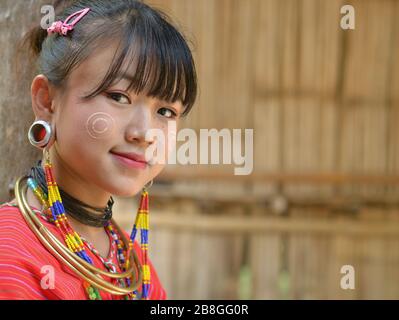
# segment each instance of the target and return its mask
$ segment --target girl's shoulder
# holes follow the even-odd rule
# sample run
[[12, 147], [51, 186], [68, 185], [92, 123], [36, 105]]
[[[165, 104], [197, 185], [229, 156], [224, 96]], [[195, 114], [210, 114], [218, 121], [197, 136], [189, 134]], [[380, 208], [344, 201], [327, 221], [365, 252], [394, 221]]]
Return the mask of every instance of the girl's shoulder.
[[57, 261], [47, 252], [26, 222], [21, 213], [18, 206], [14, 203], [4, 203], [0, 205], [0, 287], [5, 289], [0, 291], [0, 299], [55, 299], [57, 295], [57, 290], [44, 290], [41, 284], [46, 266], [53, 266], [57, 267]]
[[[8, 202], [9, 203], [0, 204], [0, 254], [9, 251], [22, 251], [28, 254], [34, 254], [31, 260], [35, 260], [34, 257], [38, 260], [47, 259], [46, 253], [51, 257], [51, 253], [46, 250], [36, 235], [31, 229], [21, 212], [17, 204]], [[45, 225], [57, 238], [62, 239], [53, 230], [55, 227], [50, 223], [40, 218], [41, 223]], [[41, 212], [35, 208], [31, 208], [35, 213], [37, 217], [41, 217]]]
[[2, 202], [4, 203], [0, 203], [0, 212], [3, 212], [14, 211], [19, 209], [17, 204], [14, 202]]
[[[21, 244], [25, 242], [31, 241], [39, 243], [38, 239], [30, 228], [28, 224], [22, 214], [17, 204], [13, 202], [7, 202], [0, 204], [0, 241], [2, 241], [2, 238], [6, 236], [7, 238], [18, 239]], [[35, 208], [30, 208], [35, 212], [37, 216], [41, 216], [41, 212]], [[47, 221], [41, 220], [46, 225], [47, 227]]]
[[31, 240], [33, 238], [30, 236], [34, 236], [28, 225], [23, 217], [17, 204], [11, 202], [8, 202], [0, 204], [0, 242], [5, 237], [13, 239], [17, 238], [21, 241], [18, 242], [22, 243], [27, 239]]
[[[18, 206], [16, 203], [7, 202], [7, 203], [0, 204], [0, 253], [9, 250], [17, 250], [25, 252], [32, 255], [32, 261], [36, 260], [41, 262], [44, 261], [52, 260], [53, 256], [43, 245], [32, 229], [29, 226]], [[36, 216], [45, 227], [56, 237], [61, 241], [63, 240], [61, 235], [57, 232], [57, 228], [50, 222], [45, 219], [42, 212], [36, 208], [31, 207], [31, 209], [36, 215]], [[8, 244], [8, 246], [2, 245], [3, 244]]]

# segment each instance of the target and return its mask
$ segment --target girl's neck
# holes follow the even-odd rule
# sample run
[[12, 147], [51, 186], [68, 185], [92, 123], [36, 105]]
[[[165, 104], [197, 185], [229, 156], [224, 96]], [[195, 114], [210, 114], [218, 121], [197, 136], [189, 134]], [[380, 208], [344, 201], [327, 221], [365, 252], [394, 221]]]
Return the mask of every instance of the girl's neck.
[[[55, 182], [56, 180], [58, 186], [63, 189], [66, 193], [90, 206], [101, 208], [106, 207], [111, 196], [112, 195], [88, 181], [84, 180], [75, 172], [71, 168], [67, 163], [62, 160], [57, 151], [56, 144], [50, 149], [50, 159], [52, 166]], [[44, 170], [45, 160], [43, 157], [42, 162], [42, 166]]]
[[[73, 218], [69, 215], [67, 215], [68, 221], [73, 229], [79, 234], [83, 236], [88, 239], [92, 240], [99, 236], [100, 235], [104, 235], [105, 231], [104, 228], [95, 227], [86, 225]], [[34, 194], [33, 193], [30, 188], [27, 188], [27, 193], [26, 195], [28, 204], [32, 207], [41, 210], [43, 209], [41, 204]], [[13, 199], [12, 202], [16, 203], [16, 199]]]
[[[106, 207], [110, 198], [111, 194], [81, 178], [77, 173], [73, 171], [67, 163], [62, 160], [57, 151], [56, 142], [50, 150], [50, 162], [51, 160], [54, 178], [60, 188], [71, 196], [83, 202], [88, 205], [95, 207], [102, 208]], [[68, 215], [68, 220], [74, 230], [85, 237], [90, 238], [94, 237], [105, 232], [104, 228], [95, 227], [84, 224]], [[42, 166], [44, 170], [45, 159], [43, 156], [42, 162]], [[36, 198], [32, 192], [31, 195]]]

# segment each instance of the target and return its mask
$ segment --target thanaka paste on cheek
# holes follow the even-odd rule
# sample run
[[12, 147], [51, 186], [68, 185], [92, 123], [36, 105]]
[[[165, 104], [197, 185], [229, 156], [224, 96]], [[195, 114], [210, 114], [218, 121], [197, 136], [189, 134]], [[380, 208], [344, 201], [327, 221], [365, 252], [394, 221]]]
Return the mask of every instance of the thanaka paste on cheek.
[[89, 116], [86, 122], [86, 128], [87, 132], [92, 138], [97, 139], [103, 139], [108, 137], [112, 134], [115, 127], [115, 121], [113, 117], [109, 114], [104, 112], [96, 112]]

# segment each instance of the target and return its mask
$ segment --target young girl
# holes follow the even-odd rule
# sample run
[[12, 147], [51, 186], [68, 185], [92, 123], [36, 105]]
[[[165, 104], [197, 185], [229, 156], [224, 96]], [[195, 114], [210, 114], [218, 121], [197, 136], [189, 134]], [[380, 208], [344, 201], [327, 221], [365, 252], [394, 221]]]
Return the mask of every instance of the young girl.
[[[148, 187], [163, 168], [165, 162], [157, 163], [145, 156], [148, 148], [161, 143], [145, 135], [151, 129], [161, 129], [166, 137], [163, 149], [166, 155], [168, 121], [177, 121], [189, 112], [196, 100], [197, 82], [193, 58], [185, 40], [164, 14], [138, 1], [130, 0], [73, 0], [57, 15], [56, 20], [47, 30], [39, 27], [29, 33], [27, 38], [38, 59], [40, 74], [35, 77], [31, 86], [32, 107], [36, 118], [28, 133], [31, 144], [43, 150], [43, 158], [29, 170], [29, 174], [19, 178], [15, 185], [15, 199], [0, 207], [0, 299], [166, 299], [166, 294], [148, 257]], [[112, 218], [112, 195], [131, 197], [141, 192], [139, 212], [130, 235], [120, 229]], [[140, 233], [140, 245], [134, 238]]]

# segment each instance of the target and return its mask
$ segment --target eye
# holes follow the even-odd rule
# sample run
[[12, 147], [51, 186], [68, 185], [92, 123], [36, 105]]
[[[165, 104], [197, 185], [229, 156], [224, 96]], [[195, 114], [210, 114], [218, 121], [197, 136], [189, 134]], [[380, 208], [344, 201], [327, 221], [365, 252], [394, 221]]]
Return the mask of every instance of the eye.
[[121, 93], [117, 92], [109, 92], [111, 93], [107, 93], [107, 96], [113, 100], [119, 103], [126, 104], [130, 104], [130, 99], [125, 95]]
[[158, 110], [158, 114], [159, 113], [164, 116], [168, 118], [176, 118], [177, 116], [176, 112], [168, 108], [161, 108]]

